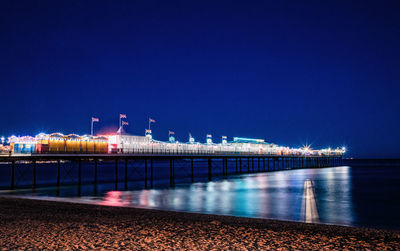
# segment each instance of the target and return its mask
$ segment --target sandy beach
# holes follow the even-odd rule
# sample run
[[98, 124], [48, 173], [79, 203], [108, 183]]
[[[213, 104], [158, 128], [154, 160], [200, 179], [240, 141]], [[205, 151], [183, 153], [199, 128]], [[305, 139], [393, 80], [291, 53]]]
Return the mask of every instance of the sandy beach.
[[400, 231], [394, 231], [291, 222], [187, 213], [140, 209], [99, 206], [57, 202], [7, 198], [0, 198], [0, 245], [2, 250], [19, 249], [108, 249], [159, 250], [231, 250], [302, 249], [313, 250], [330, 249], [400, 249]]

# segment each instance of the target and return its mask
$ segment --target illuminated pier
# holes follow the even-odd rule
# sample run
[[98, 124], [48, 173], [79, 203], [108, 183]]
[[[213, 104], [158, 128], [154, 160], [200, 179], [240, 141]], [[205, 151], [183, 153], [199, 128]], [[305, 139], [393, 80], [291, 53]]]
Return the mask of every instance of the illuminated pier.
[[[63, 179], [61, 171], [64, 163], [73, 163], [72, 167], [66, 172], [69, 176], [73, 175], [76, 180], [73, 185], [77, 185], [80, 193], [80, 188], [82, 184], [82, 162], [92, 166], [94, 193], [97, 194], [99, 163], [113, 163], [115, 190], [123, 189], [127, 191], [130, 180], [128, 170], [134, 170], [143, 180], [144, 188], [153, 188], [154, 178], [154, 166], [169, 163], [169, 186], [174, 186], [176, 182], [176, 173], [183, 171], [189, 173], [191, 182], [195, 181], [195, 169], [205, 168], [209, 182], [216, 176], [216, 170], [222, 170], [222, 177], [226, 178], [230, 175], [236, 175], [246, 173], [264, 172], [290, 169], [331, 167], [341, 165], [345, 148], [313, 150], [308, 147], [298, 148], [289, 148], [266, 142], [261, 139], [254, 139], [234, 137], [232, 141], [227, 142], [227, 137], [222, 137], [221, 143], [213, 143], [211, 135], [207, 135], [205, 143], [197, 143], [191, 135], [188, 143], [180, 143], [171, 136], [169, 142], [165, 142], [154, 140], [149, 132], [144, 136], [121, 135], [121, 134], [93, 136], [66, 135], [55, 133], [53, 134], [40, 134], [35, 137], [9, 137], [11, 147], [9, 152], [0, 156], [0, 161], [7, 165], [1, 165], [10, 168], [10, 190], [18, 188], [18, 181], [25, 178], [24, 172], [30, 172], [32, 189], [35, 190], [37, 186], [37, 163], [52, 163], [57, 171], [54, 184], [48, 184], [59, 188], [62, 184]], [[118, 173], [120, 165], [124, 166], [123, 181]], [[138, 162], [143, 167], [142, 174], [137, 171]], [[117, 186], [122, 182], [123, 188]], [[21, 165], [25, 166], [23, 171]], [[201, 165], [197, 163], [206, 163]]]
[[9, 155], [64, 154], [129, 154], [136, 155], [140, 154], [171, 155], [252, 155], [301, 156], [341, 156], [346, 152], [344, 148], [313, 150], [308, 147], [296, 148], [287, 147], [265, 142], [263, 139], [257, 139], [234, 137], [232, 141], [228, 142], [226, 136], [222, 136], [221, 143], [214, 143], [209, 133], [206, 138], [206, 143], [195, 142], [194, 138], [190, 134], [188, 143], [177, 142], [173, 136], [170, 137], [168, 142], [161, 141], [153, 139], [150, 130], [146, 130], [146, 136], [139, 136], [119, 134], [93, 136], [89, 135], [78, 135], [74, 134], [64, 135], [60, 133], [45, 134], [41, 133], [34, 137], [28, 136], [18, 137], [12, 136], [7, 140], [10, 144]]

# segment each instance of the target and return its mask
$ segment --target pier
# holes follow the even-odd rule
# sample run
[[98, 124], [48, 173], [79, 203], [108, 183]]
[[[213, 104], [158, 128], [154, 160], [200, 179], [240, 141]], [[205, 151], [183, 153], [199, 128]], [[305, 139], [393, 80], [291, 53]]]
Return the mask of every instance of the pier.
[[[98, 177], [101, 170], [99, 163], [107, 162], [108, 164], [113, 163], [114, 169], [114, 177], [110, 177], [110, 181], [115, 183], [114, 190], [128, 190], [128, 185], [131, 180], [131, 175], [127, 175], [129, 171], [136, 170], [135, 175], [143, 180], [143, 189], [154, 188], [155, 173], [153, 169], [162, 163], [169, 163], [169, 184], [172, 188], [176, 183], [176, 175], [183, 171], [190, 176], [189, 182], [194, 182], [196, 178], [195, 171], [198, 168], [205, 168], [208, 181], [212, 181], [216, 177], [228, 178], [229, 176], [250, 173], [255, 173], [294, 169], [332, 167], [342, 165], [343, 155], [310, 156], [294, 155], [248, 154], [244, 153], [220, 152], [216, 153], [198, 152], [136, 152], [138, 153], [100, 154], [37, 154], [0, 156], [1, 168], [9, 168], [10, 172], [10, 179], [9, 189], [27, 188], [27, 185], [19, 186], [19, 182], [24, 179], [28, 176], [32, 179], [30, 183], [33, 191], [39, 186], [37, 177], [38, 163], [48, 163], [55, 166], [56, 172], [55, 183], [46, 185], [59, 187], [63, 185], [78, 185], [78, 194], [79, 196], [82, 183], [82, 163], [90, 165], [92, 169], [94, 194], [97, 194], [97, 187], [99, 183]], [[74, 180], [73, 184], [63, 184], [64, 177], [62, 177], [67, 175]], [[73, 163], [69, 168], [62, 173], [63, 163]], [[141, 172], [137, 171], [137, 165], [142, 165]], [[123, 175], [117, 173], [123, 166]], [[123, 187], [118, 186], [122, 181]], [[219, 170], [218, 175], [216, 170]]]

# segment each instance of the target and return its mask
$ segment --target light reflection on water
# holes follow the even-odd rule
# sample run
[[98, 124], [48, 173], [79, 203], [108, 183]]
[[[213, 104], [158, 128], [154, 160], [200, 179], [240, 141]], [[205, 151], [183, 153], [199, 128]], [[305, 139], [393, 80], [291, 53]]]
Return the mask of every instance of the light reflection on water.
[[179, 186], [168, 189], [158, 189], [122, 192], [118, 191], [110, 191], [97, 203], [104, 205], [152, 208], [159, 209], [239, 216], [302, 221], [301, 211], [305, 179], [313, 181], [318, 212], [321, 223], [352, 225], [356, 220], [353, 211], [351, 192], [352, 185], [349, 173], [350, 167], [344, 166], [335, 168], [315, 169], [304, 169], [276, 172], [243, 175], [224, 180], [202, 183], [196, 183], [186, 186]]

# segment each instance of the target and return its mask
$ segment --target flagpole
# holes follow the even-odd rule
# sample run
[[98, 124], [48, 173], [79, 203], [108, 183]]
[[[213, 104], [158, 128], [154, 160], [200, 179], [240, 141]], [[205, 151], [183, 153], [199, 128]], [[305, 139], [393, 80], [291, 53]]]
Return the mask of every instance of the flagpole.
[[150, 125], [151, 125], [150, 118], [149, 119], [149, 130], [151, 130]]
[[91, 120], [91, 136], [93, 136], [93, 117]]

